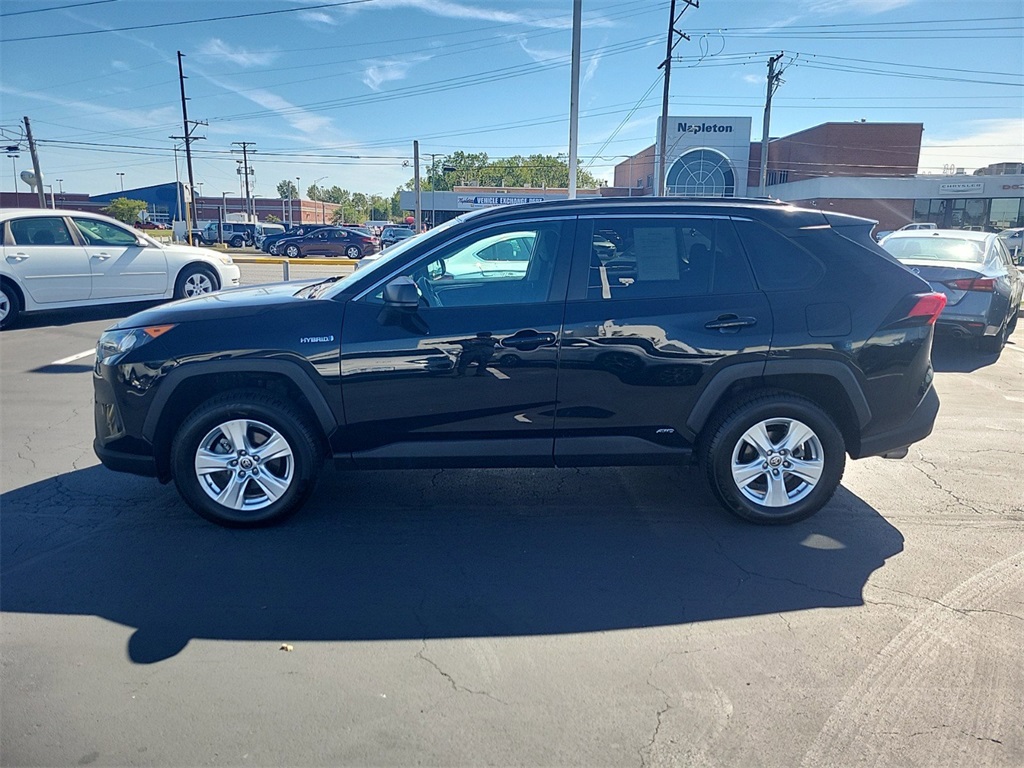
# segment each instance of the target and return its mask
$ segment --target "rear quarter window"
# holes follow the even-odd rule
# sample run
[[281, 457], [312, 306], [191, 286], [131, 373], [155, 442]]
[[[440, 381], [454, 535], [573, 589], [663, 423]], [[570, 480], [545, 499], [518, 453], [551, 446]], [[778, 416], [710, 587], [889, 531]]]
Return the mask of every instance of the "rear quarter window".
[[824, 276], [825, 268], [821, 261], [803, 247], [769, 227], [758, 222], [746, 220], [735, 220], [735, 225], [759, 286], [764, 291], [800, 290], [813, 287]]

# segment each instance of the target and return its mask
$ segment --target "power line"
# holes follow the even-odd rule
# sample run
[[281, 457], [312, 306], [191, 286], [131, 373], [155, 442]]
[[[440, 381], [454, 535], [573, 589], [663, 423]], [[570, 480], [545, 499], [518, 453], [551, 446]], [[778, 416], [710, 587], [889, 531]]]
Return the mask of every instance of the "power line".
[[0, 14], [0, 18], [10, 17], [56, 10], [65, 10], [95, 5], [117, 2], [119, 0], [89, 0], [86, 2], [81, 2], [73, 4], [61, 6], [52, 6], [44, 8], [38, 8], [20, 11], [4, 12]]
[[341, 0], [339, 1], [294, 7], [269, 11], [185, 20], [113, 28], [30, 36], [0, 40], [0, 43], [9, 43], [86, 36], [106, 33], [172, 27], [201, 23], [259, 17], [310, 11], [320, 9], [356, 5], [374, 2], [376, 0]]

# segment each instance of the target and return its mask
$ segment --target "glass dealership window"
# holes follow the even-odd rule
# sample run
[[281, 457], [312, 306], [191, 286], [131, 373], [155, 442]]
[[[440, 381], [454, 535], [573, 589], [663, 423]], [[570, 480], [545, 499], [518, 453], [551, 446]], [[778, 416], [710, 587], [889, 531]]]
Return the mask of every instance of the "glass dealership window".
[[700, 149], [685, 153], [672, 164], [667, 177], [666, 194], [674, 196], [701, 197], [731, 197], [735, 195], [735, 176], [730, 161], [721, 153], [708, 149]]
[[1024, 227], [1024, 211], [1022, 211], [1022, 200], [1018, 198], [996, 198], [991, 201], [989, 220], [991, 226], [998, 229], [1003, 229]]

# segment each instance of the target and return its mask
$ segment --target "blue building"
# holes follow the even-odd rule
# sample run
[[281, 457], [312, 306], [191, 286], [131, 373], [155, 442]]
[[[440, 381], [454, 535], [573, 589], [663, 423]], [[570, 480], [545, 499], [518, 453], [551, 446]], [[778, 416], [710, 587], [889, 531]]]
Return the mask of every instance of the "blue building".
[[118, 198], [125, 198], [147, 202], [147, 218], [155, 222], [169, 224], [176, 220], [184, 220], [184, 199], [186, 186], [178, 181], [162, 184], [131, 189], [99, 195], [89, 196], [90, 203], [106, 205]]

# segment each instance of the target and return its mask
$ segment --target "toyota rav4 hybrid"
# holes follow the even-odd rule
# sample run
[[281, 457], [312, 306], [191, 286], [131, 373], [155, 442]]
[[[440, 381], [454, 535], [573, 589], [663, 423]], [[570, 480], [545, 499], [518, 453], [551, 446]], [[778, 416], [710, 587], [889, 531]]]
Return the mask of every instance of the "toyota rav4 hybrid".
[[[382, 258], [350, 275], [310, 285], [267, 285], [175, 302], [135, 314], [107, 330], [99, 340], [95, 370], [95, 450], [107, 468], [173, 480], [184, 499], [204, 518], [228, 526], [262, 526], [280, 520], [303, 504], [326, 457], [339, 468], [550, 467], [698, 463], [722, 506], [751, 522], [788, 523], [811, 516], [830, 499], [842, 478], [846, 457], [899, 456], [930, 433], [938, 408], [930, 356], [934, 325], [946, 298], [872, 242], [868, 220], [764, 201], [656, 199], [561, 201], [474, 211], [391, 248]], [[515, 269], [468, 269], [484, 248], [513, 252]]]

